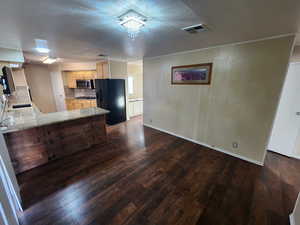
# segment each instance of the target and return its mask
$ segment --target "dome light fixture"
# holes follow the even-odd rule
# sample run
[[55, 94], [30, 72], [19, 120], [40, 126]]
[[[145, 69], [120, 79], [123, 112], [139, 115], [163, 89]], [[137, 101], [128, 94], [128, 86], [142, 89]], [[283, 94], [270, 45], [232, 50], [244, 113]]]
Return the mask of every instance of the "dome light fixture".
[[131, 39], [135, 39], [139, 32], [140, 32], [141, 28], [145, 26], [147, 19], [146, 17], [139, 13], [133, 10], [130, 10], [128, 11], [119, 17], [120, 25], [121, 25], [125, 28], [126, 28], [128, 35]]

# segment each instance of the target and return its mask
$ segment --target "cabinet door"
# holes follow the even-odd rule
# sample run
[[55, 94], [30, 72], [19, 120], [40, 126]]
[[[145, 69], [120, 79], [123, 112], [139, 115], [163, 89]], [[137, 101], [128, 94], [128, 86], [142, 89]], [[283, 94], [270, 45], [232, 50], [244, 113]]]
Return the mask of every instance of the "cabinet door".
[[142, 115], [143, 113], [143, 101], [140, 101], [140, 111]]
[[82, 72], [77, 71], [79, 72], [74, 72], [74, 79], [76, 80], [80, 80], [85, 79], [84, 73]]
[[77, 110], [82, 108], [82, 104], [79, 102], [75, 102], [74, 105], [74, 109]]
[[101, 79], [105, 79], [110, 77], [109, 70], [109, 63], [107, 62], [99, 62], [99, 64], [98, 62], [96, 66], [97, 74], [97, 78]]
[[66, 103], [67, 110], [72, 110], [72, 103], [70, 99], [65, 99], [65, 103]]
[[103, 78], [105, 79], [110, 77], [109, 72], [109, 66], [108, 62], [103, 62], [102, 64]]
[[91, 101], [89, 100], [85, 100], [84, 107], [85, 108], [90, 108]]
[[103, 79], [103, 67], [101, 62], [100, 62], [96, 64], [96, 67], [97, 75], [96, 75], [98, 79]]
[[71, 88], [76, 88], [76, 75], [71, 72], [69, 72], [67, 73], [68, 87]]
[[143, 110], [143, 102], [141, 101], [134, 101], [133, 103], [132, 101], [130, 105], [129, 103], [129, 111], [130, 115], [134, 116], [141, 115]]
[[129, 102], [128, 107], [128, 109], [129, 117], [133, 117], [134, 115], [134, 102]]
[[96, 100], [91, 100], [91, 107], [97, 107], [97, 103]]
[[137, 115], [141, 115], [143, 111], [143, 101], [137, 101]]
[[133, 112], [134, 116], [138, 115], [138, 102], [136, 101], [134, 102], [133, 103]]

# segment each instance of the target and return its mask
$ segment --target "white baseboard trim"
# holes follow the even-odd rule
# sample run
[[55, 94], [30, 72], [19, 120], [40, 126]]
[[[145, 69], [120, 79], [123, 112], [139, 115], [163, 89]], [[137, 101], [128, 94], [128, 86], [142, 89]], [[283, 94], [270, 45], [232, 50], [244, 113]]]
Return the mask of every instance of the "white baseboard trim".
[[300, 157], [299, 156], [291, 155], [290, 157], [297, 159], [300, 159]]
[[271, 151], [278, 154], [288, 157], [300, 160], [300, 156], [298, 156], [291, 154], [293, 155], [289, 155], [281, 154], [280, 152], [270, 149], [267, 150], [270, 151]]
[[226, 151], [226, 150], [214, 147], [211, 146], [205, 143], [200, 142], [183, 136], [175, 134], [175, 133], [159, 128], [156, 127], [145, 123], [143, 125], [150, 128], [158, 130], [162, 132], [167, 133], [174, 136], [187, 140], [194, 143], [198, 144], [223, 153], [240, 159], [263, 167], [264, 163], [252, 159], [246, 158], [248, 157], [241, 156], [237, 154]]
[[289, 215], [290, 225], [295, 225], [294, 217], [293, 214], [291, 214]]

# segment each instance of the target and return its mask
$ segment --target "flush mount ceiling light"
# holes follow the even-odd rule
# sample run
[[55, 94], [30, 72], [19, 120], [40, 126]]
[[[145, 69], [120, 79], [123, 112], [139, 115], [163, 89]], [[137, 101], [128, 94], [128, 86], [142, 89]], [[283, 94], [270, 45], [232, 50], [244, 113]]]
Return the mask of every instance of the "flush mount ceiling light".
[[57, 59], [55, 58], [46, 57], [43, 61], [43, 63], [47, 64], [51, 64], [57, 61]]
[[145, 26], [147, 19], [146, 17], [137, 12], [133, 10], [130, 10], [128, 11], [119, 17], [120, 25], [121, 25], [127, 29], [128, 34], [131, 39], [135, 39], [135, 38], [138, 34], [143, 26]]
[[36, 48], [34, 49], [37, 51], [40, 53], [41, 53], [45, 54], [50, 52], [50, 49], [48, 47], [47, 40], [37, 39], [35, 39]]

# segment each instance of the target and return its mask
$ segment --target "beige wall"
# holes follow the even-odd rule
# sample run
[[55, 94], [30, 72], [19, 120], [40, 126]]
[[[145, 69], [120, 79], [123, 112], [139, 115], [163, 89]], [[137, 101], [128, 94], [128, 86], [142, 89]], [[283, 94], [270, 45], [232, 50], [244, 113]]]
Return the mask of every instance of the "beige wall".
[[[214, 147], [250, 160], [259, 163], [263, 162], [266, 149], [286, 72], [294, 36], [236, 45], [231, 45], [192, 52], [144, 59], [144, 123], [154, 126]], [[171, 66], [194, 64], [213, 62], [212, 82], [210, 86], [202, 85], [171, 85]], [[238, 142], [238, 148], [233, 148], [232, 142]]]
[[76, 62], [72, 63], [68, 62], [70, 63], [61, 63], [60, 66], [62, 71], [67, 70], [73, 71], [80, 70], [96, 70], [96, 62]]
[[27, 82], [25, 76], [24, 69], [13, 69], [12, 72], [12, 74], [15, 86], [27, 86]]
[[56, 111], [56, 107], [52, 88], [50, 75], [50, 71], [46, 65], [41, 65], [27, 64], [25, 67], [25, 72], [27, 83], [30, 89], [32, 97], [32, 101], [34, 102], [41, 112], [45, 113], [54, 112]]
[[129, 95], [129, 98], [143, 98], [143, 68], [142, 64], [128, 64], [127, 68], [128, 72], [127, 71], [128, 75], [133, 77], [133, 89], [134, 93]]
[[112, 78], [127, 78], [127, 62], [117, 61], [111, 60], [109, 61], [110, 73]]

